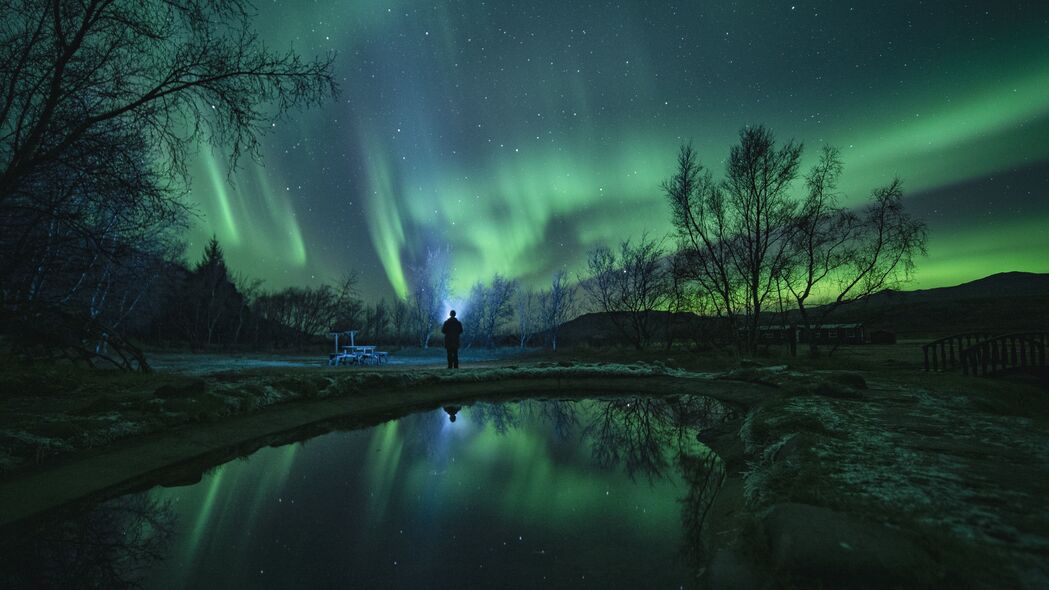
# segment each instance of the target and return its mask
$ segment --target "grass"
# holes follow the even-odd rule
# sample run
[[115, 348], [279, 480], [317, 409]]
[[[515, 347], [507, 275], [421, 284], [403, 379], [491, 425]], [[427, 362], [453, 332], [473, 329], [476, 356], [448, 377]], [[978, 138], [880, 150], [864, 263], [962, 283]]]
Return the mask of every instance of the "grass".
[[899, 373], [891, 375], [874, 375], [872, 389], [863, 399], [841, 399], [807, 395], [781, 397], [762, 404], [750, 413], [740, 433], [751, 458], [743, 481], [749, 510], [758, 516], [775, 504], [794, 502], [823, 506], [897, 528], [932, 550], [944, 571], [967, 579], [960, 587], [987, 587], [1020, 585], [1019, 568], [1038, 563], [1049, 546], [1049, 514], [1042, 501], [1049, 488], [1049, 430], [1046, 393], [1025, 383], [967, 379]]

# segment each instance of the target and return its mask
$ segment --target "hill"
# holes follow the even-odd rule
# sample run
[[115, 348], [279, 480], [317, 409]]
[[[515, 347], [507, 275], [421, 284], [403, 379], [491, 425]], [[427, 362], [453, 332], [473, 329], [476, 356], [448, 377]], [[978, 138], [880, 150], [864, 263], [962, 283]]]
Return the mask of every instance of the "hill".
[[[559, 340], [562, 344], [572, 346], [609, 346], [616, 345], [629, 346], [613, 320], [614, 314], [599, 312], [582, 314], [562, 325], [559, 335]], [[691, 341], [697, 335], [709, 334], [720, 322], [713, 318], [704, 318], [689, 312], [672, 313], [663, 311], [651, 311], [649, 320], [650, 332], [654, 346], [666, 343], [666, 335], [669, 327], [675, 339], [682, 342]], [[627, 326], [625, 319], [619, 323]]]
[[887, 302], [892, 300], [917, 301], [958, 301], [970, 299], [981, 299], [1001, 297], [1013, 298], [1040, 297], [1049, 296], [1049, 273], [1014, 272], [999, 273], [955, 286], [911, 291], [885, 291], [869, 298], [871, 303]]
[[1007, 332], [1049, 328], [1049, 273], [1003, 272], [955, 286], [911, 291], [886, 291], [837, 310], [834, 315], [834, 322], [862, 322], [870, 329], [887, 329], [903, 335], [940, 335], [968, 331]]
[[[970, 331], [1009, 332], [1049, 328], [1049, 273], [1003, 272], [955, 286], [909, 291], [884, 291], [836, 310], [829, 321], [840, 323], [863, 323], [868, 330], [889, 330], [903, 337], [927, 337]], [[566, 345], [607, 345], [624, 343], [609, 313], [586, 313], [562, 325], [560, 339]], [[663, 342], [668, 324], [681, 342], [689, 339], [698, 331], [710, 331], [720, 324], [714, 320], [686, 313], [653, 312], [650, 322], [654, 342]], [[779, 322], [774, 314], [769, 314], [769, 322]]]

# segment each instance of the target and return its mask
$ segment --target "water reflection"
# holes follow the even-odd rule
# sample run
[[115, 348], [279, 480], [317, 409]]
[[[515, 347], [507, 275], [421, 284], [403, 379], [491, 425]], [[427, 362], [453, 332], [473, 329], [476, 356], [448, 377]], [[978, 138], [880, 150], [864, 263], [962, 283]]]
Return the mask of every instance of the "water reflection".
[[541, 420], [551, 425], [557, 438], [563, 440], [573, 435], [580, 423], [579, 413], [575, 402], [551, 400], [541, 403], [534, 403], [523, 406], [531, 410]]
[[[371, 428], [318, 436], [302, 443], [262, 449], [250, 457], [220, 465], [191, 487], [159, 488], [104, 504], [88, 515], [59, 523], [65, 537], [110, 538], [115, 530], [134, 532], [121, 538], [129, 548], [94, 554], [97, 587], [125, 587], [144, 574], [146, 587], [252, 586], [256, 587], [359, 586], [488, 587], [690, 586], [695, 579], [693, 567], [702, 558], [698, 534], [723, 476], [717, 457], [697, 441], [698, 429], [732, 416], [722, 405], [697, 395], [667, 398], [636, 397], [594, 401], [534, 401], [445, 406], [440, 410], [409, 415]], [[63, 585], [73, 560], [50, 557], [29, 562], [45, 585]], [[54, 556], [51, 530], [35, 534], [33, 555]], [[95, 513], [115, 506], [138, 506], [104, 518]], [[454, 570], [454, 581], [436, 582]]]
[[7, 588], [101, 588], [116, 589], [140, 587], [145, 575], [166, 557], [176, 523], [176, 516], [168, 502], [140, 494], [111, 500], [72, 518], [54, 519], [41, 525], [34, 534], [5, 539], [0, 549], [0, 586]]
[[471, 419], [479, 425], [490, 425], [497, 434], [504, 435], [511, 429], [520, 426], [520, 418], [529, 413], [520, 411], [521, 406], [533, 405], [540, 402], [522, 402], [518, 404], [496, 403], [481, 403], [471, 406]]
[[707, 515], [725, 478], [725, 470], [715, 454], [710, 453], [705, 455], [682, 454], [678, 456], [678, 465], [684, 477], [686, 493], [682, 501], [682, 511], [681, 518], [684, 534], [683, 553], [689, 565], [694, 568], [702, 567], [704, 557], [701, 531]]

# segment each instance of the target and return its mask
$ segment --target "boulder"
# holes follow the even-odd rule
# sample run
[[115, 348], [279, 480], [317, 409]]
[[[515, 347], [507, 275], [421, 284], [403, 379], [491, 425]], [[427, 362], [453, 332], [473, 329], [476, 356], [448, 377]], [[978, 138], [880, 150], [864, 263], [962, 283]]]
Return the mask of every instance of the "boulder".
[[762, 522], [769, 544], [771, 566], [779, 577], [809, 580], [841, 588], [877, 588], [889, 586], [920, 587], [932, 584], [937, 575], [937, 564], [927, 551], [899, 532], [884, 525], [818, 506], [796, 503], [774, 505]]

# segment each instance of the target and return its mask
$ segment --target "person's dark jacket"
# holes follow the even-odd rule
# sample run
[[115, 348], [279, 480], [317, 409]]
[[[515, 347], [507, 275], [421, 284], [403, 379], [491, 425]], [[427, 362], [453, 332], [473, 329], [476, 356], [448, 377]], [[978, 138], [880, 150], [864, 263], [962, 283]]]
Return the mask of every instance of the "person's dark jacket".
[[463, 327], [460, 321], [453, 317], [451, 317], [444, 322], [441, 330], [445, 337], [445, 348], [452, 349], [458, 349], [460, 346], [460, 336], [463, 331]]

